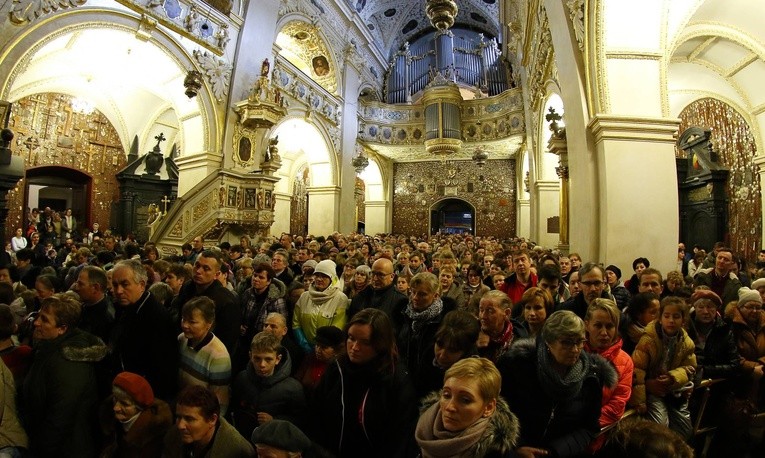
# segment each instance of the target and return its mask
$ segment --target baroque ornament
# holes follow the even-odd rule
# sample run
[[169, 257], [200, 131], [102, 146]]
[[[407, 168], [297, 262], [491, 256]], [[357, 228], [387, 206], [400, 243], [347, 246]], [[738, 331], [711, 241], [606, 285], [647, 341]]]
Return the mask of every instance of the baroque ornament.
[[584, 38], [585, 34], [584, 17], [584, 0], [567, 0], [566, 3], [569, 9], [569, 15], [580, 51], [584, 51]]
[[218, 102], [222, 102], [228, 93], [232, 69], [231, 64], [208, 53], [195, 50], [193, 54], [212, 87], [212, 91], [215, 98]]
[[72, 8], [83, 5], [88, 0], [13, 0], [13, 5], [9, 14], [11, 21], [16, 24], [21, 25], [32, 21], [44, 15], [57, 12], [65, 9]]

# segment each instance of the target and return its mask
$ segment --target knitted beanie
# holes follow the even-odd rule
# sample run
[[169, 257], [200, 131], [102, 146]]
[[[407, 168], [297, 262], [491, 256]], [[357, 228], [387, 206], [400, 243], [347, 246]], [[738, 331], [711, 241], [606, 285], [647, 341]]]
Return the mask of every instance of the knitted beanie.
[[763, 303], [762, 299], [758, 291], [754, 290], [754, 291], [746, 287], [739, 288], [738, 295], [739, 298], [738, 303], [738, 307], [742, 306], [749, 302], [755, 302], [759, 304]]

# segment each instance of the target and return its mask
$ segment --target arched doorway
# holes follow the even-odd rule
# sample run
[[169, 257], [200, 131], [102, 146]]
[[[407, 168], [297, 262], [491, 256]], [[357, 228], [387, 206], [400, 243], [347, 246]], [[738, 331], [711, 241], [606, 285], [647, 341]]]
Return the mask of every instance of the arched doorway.
[[437, 202], [431, 206], [431, 215], [430, 234], [440, 233], [445, 234], [452, 234], [475, 233], [475, 211], [474, 207], [464, 200], [455, 198], [449, 198]]

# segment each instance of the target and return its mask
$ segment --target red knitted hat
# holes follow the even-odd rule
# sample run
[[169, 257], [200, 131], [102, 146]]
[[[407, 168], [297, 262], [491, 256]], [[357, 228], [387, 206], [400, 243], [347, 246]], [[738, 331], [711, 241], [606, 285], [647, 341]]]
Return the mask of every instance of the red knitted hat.
[[115, 378], [113, 382], [113, 386], [120, 388], [133, 398], [136, 403], [143, 408], [147, 408], [154, 404], [154, 396], [152, 388], [144, 378], [137, 374], [129, 372], [120, 372]]

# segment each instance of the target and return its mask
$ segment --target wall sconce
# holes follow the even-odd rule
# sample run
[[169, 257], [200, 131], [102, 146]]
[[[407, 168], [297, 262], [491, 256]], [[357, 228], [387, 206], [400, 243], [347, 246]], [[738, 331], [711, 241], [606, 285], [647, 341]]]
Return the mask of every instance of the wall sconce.
[[201, 90], [202, 84], [202, 75], [200, 71], [194, 70], [189, 70], [184, 80], [185, 94], [188, 98], [193, 98], [198, 95], [199, 90]]

